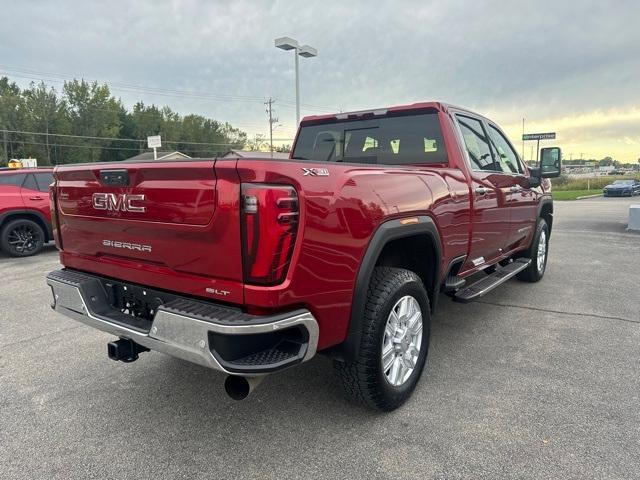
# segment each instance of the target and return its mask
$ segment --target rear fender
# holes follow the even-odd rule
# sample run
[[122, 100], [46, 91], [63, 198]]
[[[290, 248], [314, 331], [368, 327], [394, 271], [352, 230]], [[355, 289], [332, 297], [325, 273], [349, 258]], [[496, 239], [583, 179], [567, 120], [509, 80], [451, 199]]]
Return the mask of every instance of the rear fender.
[[434, 311], [437, 303], [440, 278], [440, 266], [442, 255], [442, 250], [439, 233], [433, 220], [427, 216], [416, 216], [414, 221], [407, 223], [405, 219], [390, 220], [381, 224], [372, 237], [359, 268], [354, 289], [349, 327], [347, 337], [332, 353], [338, 359], [346, 361], [352, 361], [357, 358], [361, 341], [362, 324], [370, 279], [377, 262], [386, 244], [394, 240], [413, 236], [427, 234], [431, 239], [435, 251], [433, 252], [435, 259], [431, 274], [432, 278], [433, 292], [428, 292], [431, 300], [431, 310]]
[[35, 221], [42, 227], [46, 237], [47, 242], [53, 240], [53, 235], [51, 223], [40, 211], [24, 209], [25, 210], [11, 210], [0, 214], [0, 229], [8, 222], [14, 219], [23, 218]]

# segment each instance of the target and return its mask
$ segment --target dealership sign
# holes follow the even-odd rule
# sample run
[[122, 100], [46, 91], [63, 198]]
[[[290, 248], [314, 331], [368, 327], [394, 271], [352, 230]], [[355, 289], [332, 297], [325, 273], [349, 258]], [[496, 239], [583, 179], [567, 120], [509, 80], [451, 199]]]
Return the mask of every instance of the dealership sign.
[[523, 141], [532, 140], [536, 140], [555, 139], [556, 137], [556, 133], [554, 132], [550, 132], [548, 133], [541, 133], [523, 134], [522, 139]]

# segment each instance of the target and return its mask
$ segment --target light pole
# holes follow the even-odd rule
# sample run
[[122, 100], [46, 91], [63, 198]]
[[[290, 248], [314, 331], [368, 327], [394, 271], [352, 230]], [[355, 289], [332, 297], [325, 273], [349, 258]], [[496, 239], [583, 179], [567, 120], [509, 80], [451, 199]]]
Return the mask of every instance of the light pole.
[[283, 50], [294, 50], [295, 64], [295, 80], [296, 102], [296, 128], [299, 124], [300, 120], [300, 96], [299, 73], [299, 63], [298, 56], [301, 56], [305, 58], [317, 57], [317, 51], [315, 48], [308, 45], [299, 45], [298, 41], [289, 37], [281, 37], [276, 39], [275, 40], [275, 46]]

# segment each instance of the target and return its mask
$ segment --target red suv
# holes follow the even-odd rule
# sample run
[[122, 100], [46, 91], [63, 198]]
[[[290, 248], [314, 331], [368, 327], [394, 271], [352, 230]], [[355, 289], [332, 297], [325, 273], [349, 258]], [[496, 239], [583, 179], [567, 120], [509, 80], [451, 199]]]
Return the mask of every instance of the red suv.
[[9, 255], [17, 257], [23, 257], [33, 255], [39, 252], [45, 243], [53, 240], [48, 189], [53, 180], [53, 169], [24, 170], [6, 170], [0, 171], [0, 248]]

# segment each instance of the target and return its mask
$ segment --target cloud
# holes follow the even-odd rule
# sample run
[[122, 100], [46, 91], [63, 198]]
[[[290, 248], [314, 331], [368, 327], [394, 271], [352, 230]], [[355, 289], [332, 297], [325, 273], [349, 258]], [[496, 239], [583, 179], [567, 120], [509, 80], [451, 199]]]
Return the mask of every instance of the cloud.
[[[10, 18], [12, 28], [0, 31], [1, 65], [30, 67], [39, 71], [83, 76], [115, 83], [129, 83], [158, 88], [198, 91], [241, 97], [275, 97], [281, 123], [280, 135], [292, 136], [294, 129], [293, 53], [275, 50], [272, 39], [286, 34], [317, 47], [321, 56], [300, 61], [303, 113], [366, 108], [433, 99], [447, 101], [481, 111], [501, 122], [514, 125], [523, 117], [542, 123], [552, 120], [577, 119], [578, 124], [553, 124], [579, 142], [580, 130], [593, 128], [580, 122], [599, 111], [627, 111], [640, 107], [640, 63], [638, 59], [640, 3], [633, 1], [579, 1], [569, 2], [547, 1], [358, 1], [188, 1], [78, 2], [14, 2], [3, 6], [3, 18]], [[247, 131], [265, 131], [267, 125], [261, 100], [219, 100], [176, 97], [113, 90], [129, 104], [138, 99], [169, 105], [182, 112], [193, 111], [248, 126]], [[630, 138], [638, 137], [624, 118], [611, 114], [609, 126], [614, 137], [619, 119], [621, 132]]]

